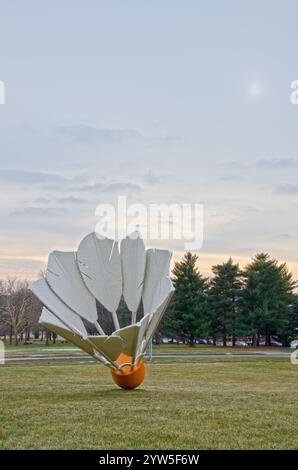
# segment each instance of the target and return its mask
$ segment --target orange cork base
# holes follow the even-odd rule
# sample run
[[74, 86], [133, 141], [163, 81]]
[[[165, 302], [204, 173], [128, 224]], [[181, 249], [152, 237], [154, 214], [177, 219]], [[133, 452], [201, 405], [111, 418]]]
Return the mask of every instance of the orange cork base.
[[[143, 382], [145, 375], [145, 368], [143, 358], [134, 367], [132, 371], [130, 364], [126, 365], [122, 368], [122, 372], [114, 370], [110, 370], [115, 383], [122, 388], [127, 389], [133, 389], [139, 386]], [[126, 363], [131, 363], [132, 357], [122, 353], [119, 357], [115, 362], [119, 365]]]

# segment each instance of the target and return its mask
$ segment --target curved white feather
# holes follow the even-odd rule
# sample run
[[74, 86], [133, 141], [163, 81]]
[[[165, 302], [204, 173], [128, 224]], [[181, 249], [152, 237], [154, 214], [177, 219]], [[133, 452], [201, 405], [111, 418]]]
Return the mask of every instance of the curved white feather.
[[163, 300], [162, 302], [153, 313], [151, 313], [148, 325], [143, 342], [140, 349], [140, 352], [144, 352], [150, 340], [154, 334], [158, 327], [164, 313], [166, 309], [169, 304], [171, 299], [174, 292], [174, 288], [169, 278], [165, 278], [163, 284]]
[[45, 279], [41, 279], [31, 284], [30, 289], [49, 310], [53, 312], [55, 316], [59, 318], [64, 325], [69, 329], [73, 331], [84, 338], [88, 337], [87, 336], [87, 332], [85, 327], [80, 317], [74, 312], [65, 304], [64, 304], [50, 288]]
[[83, 318], [93, 323], [97, 323], [98, 315], [97, 316], [96, 301], [84, 283], [77, 265], [75, 252], [71, 252], [53, 251], [49, 256], [46, 275], [46, 279], [50, 287], [63, 302]]
[[120, 249], [123, 283], [123, 293], [124, 299], [129, 309], [132, 313], [132, 323], [135, 323], [136, 319], [136, 314], [141, 301], [144, 281], [146, 262], [146, 256], [145, 245], [138, 232], [135, 232], [121, 241]]
[[86, 285], [90, 291], [107, 310], [112, 313], [115, 326], [118, 330], [119, 325], [116, 313], [122, 294], [122, 278], [120, 256], [118, 248], [118, 243], [107, 238], [103, 239], [98, 238], [96, 233], [91, 233], [84, 238], [78, 247], [77, 258], [78, 266]]
[[41, 324], [46, 324], [44, 323], [51, 324], [60, 328], [69, 331], [67, 332], [71, 332], [71, 330], [64, 324], [49, 310], [45, 307], [43, 307], [42, 310], [39, 320], [40, 325]]
[[146, 266], [144, 286], [142, 298], [143, 302], [144, 312], [145, 314], [149, 313], [151, 314], [156, 311], [158, 307], [162, 304], [166, 297], [168, 292], [168, 287], [172, 284], [169, 277], [170, 263], [172, 254], [170, 250], [154, 249], [148, 249], [146, 255]]
[[143, 340], [148, 324], [150, 318], [150, 314], [147, 314], [136, 324], [125, 327], [114, 332], [113, 335], [116, 335], [123, 339], [123, 347], [122, 352], [130, 356], [133, 358], [132, 363], [134, 363], [134, 360], [139, 350]]
[[[65, 338], [66, 340], [75, 345], [84, 351], [88, 354], [94, 357], [106, 366], [113, 367], [113, 362], [102, 355], [100, 351], [90, 342], [88, 338], [84, 339], [79, 335], [71, 330], [65, 325], [51, 312], [44, 307], [39, 321], [43, 326], [47, 328], [51, 331]], [[107, 337], [104, 338], [107, 339]]]
[[56, 334], [61, 336], [71, 343], [78, 347], [84, 351], [93, 357], [94, 353], [92, 346], [88, 342], [84, 340], [77, 334], [73, 332], [65, 325], [51, 312], [44, 307], [40, 318], [39, 323]]
[[88, 339], [104, 356], [114, 362], [119, 356], [122, 351], [123, 342], [121, 338], [118, 336], [102, 337], [104, 336], [89, 336]]

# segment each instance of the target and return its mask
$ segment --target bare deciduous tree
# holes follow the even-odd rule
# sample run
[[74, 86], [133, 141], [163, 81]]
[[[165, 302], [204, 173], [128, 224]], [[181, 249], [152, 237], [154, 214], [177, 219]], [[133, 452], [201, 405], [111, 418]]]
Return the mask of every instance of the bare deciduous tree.
[[25, 341], [30, 335], [30, 328], [37, 324], [41, 309], [41, 305], [28, 288], [28, 282], [15, 279], [8, 279], [0, 282], [1, 303], [2, 319], [2, 323], [9, 328], [10, 342], [13, 337], [16, 345], [19, 343], [19, 338], [25, 334]]

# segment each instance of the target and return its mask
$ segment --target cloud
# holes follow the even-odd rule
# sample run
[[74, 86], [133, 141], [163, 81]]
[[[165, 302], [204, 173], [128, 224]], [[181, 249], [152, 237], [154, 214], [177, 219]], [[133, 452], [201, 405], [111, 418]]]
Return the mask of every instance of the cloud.
[[120, 182], [116, 183], [95, 183], [86, 185], [79, 187], [76, 188], [77, 191], [84, 192], [93, 192], [97, 191], [106, 192], [128, 192], [126, 191], [138, 192], [142, 191], [142, 189], [139, 185], [132, 183], [123, 183]]
[[53, 201], [51, 199], [44, 197], [39, 197], [35, 199], [34, 200], [33, 202], [37, 204], [49, 204]]
[[38, 172], [23, 170], [0, 170], [0, 183], [17, 184], [60, 184], [65, 182], [69, 180], [60, 175], [48, 173]]
[[231, 170], [236, 171], [234, 170], [242, 171], [246, 170], [248, 165], [246, 164], [248, 163], [241, 161], [243, 160], [229, 160], [227, 161], [221, 162], [220, 165], [224, 168], [228, 170]]
[[161, 176], [159, 175], [153, 174], [152, 172], [148, 172], [142, 176], [145, 182], [146, 183], [150, 185], [154, 185], [160, 183], [161, 181]]
[[38, 277], [38, 273], [45, 268], [45, 262], [41, 260], [32, 259], [24, 258], [25, 259], [19, 258], [16, 259], [12, 258], [0, 258], [0, 269], [2, 278], [10, 277], [16, 277], [20, 279], [34, 280]]
[[298, 160], [293, 158], [282, 158], [278, 159], [262, 159], [257, 162], [257, 166], [260, 168], [267, 169], [272, 169], [293, 168], [297, 168], [298, 166]]
[[104, 128], [83, 124], [74, 124], [70, 125], [66, 125], [58, 127], [58, 134], [85, 145], [105, 144], [120, 145], [126, 143], [140, 143], [146, 146], [166, 146], [174, 144], [181, 141], [179, 137], [167, 135], [146, 135], [135, 129], [124, 129]]
[[280, 194], [284, 194], [293, 195], [298, 194], [298, 184], [290, 183], [283, 183], [285, 184], [280, 184], [276, 186], [275, 191]]
[[78, 205], [85, 204], [89, 202], [88, 200], [83, 198], [72, 196], [67, 196], [69, 197], [65, 197], [57, 198], [55, 201], [58, 203], [67, 204]]
[[293, 238], [293, 236], [287, 233], [281, 233], [283, 234], [279, 234], [275, 236], [275, 238], [282, 239], [289, 239]]
[[141, 133], [135, 130], [100, 128], [93, 126], [81, 124], [73, 124], [75, 125], [62, 126], [58, 128], [58, 132], [68, 137], [81, 143], [88, 144], [102, 143], [115, 144], [120, 144], [127, 140], [134, 141], [143, 141], [144, 137]]
[[[134, 192], [139, 192], [143, 189], [139, 185], [128, 182], [117, 182], [105, 183], [101, 182], [85, 183], [86, 179], [86, 175], [82, 175], [67, 178], [61, 175], [41, 172], [35, 172], [23, 170], [0, 170], [0, 183], [4, 184], [25, 185], [37, 185], [48, 191], [55, 191], [92, 192], [99, 191], [107, 193], [125, 192], [129, 191]], [[54, 202], [74, 204], [82, 204], [88, 201], [82, 198], [73, 196], [66, 197], [62, 197], [58, 199], [54, 199]], [[52, 200], [46, 197], [42, 196], [34, 200], [38, 204], [47, 204], [52, 202]]]
[[65, 207], [51, 207], [49, 208], [33, 206], [28, 206], [30, 207], [24, 207], [18, 208], [11, 212], [10, 215], [13, 216], [24, 216], [45, 217], [55, 217], [63, 215], [67, 212], [67, 208]]
[[234, 181], [240, 180], [244, 179], [238, 174], [234, 174], [230, 173], [232, 174], [221, 175], [219, 179], [223, 181]]

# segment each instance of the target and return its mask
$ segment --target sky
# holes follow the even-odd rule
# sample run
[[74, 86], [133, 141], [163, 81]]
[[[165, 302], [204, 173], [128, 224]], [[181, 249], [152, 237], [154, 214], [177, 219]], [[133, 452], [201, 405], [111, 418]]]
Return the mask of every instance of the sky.
[[[94, 230], [97, 220], [94, 209], [102, 202], [114, 203], [120, 195], [125, 195], [130, 203], [200, 203], [204, 205], [204, 243], [198, 252], [201, 271], [210, 275], [211, 266], [231, 257], [243, 267], [258, 252], [265, 251], [281, 261], [286, 261], [298, 280], [298, 148], [297, 141], [298, 105], [290, 104], [291, 82], [298, 79], [297, 55], [298, 33], [297, 23], [298, 5], [295, 1], [256, 1], [142, 0], [43, 0], [0, 0], [0, 78], [5, 84], [5, 103], [0, 106], [0, 276], [34, 278], [44, 266], [49, 252], [54, 249], [75, 250], [83, 236]], [[183, 244], [172, 239], [165, 244], [174, 251], [177, 260], [183, 253]]]

